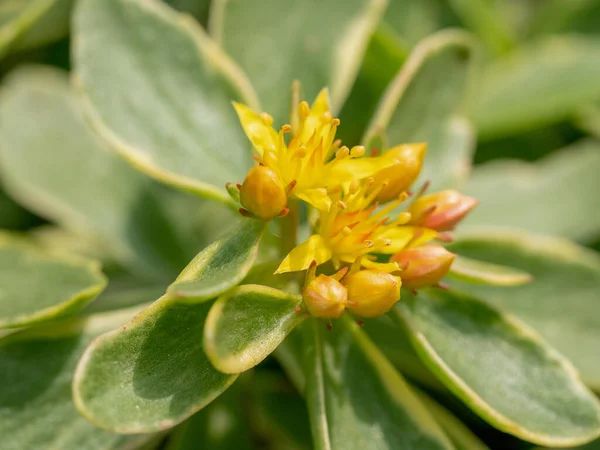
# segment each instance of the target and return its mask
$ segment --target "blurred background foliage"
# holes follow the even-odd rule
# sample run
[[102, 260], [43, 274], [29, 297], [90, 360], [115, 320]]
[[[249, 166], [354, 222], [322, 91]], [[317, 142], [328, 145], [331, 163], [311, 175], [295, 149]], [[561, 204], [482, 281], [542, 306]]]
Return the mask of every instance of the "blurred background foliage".
[[[340, 137], [349, 145], [359, 143], [381, 96], [418, 42], [436, 31], [447, 28], [464, 28], [479, 37], [478, 63], [470, 76], [469, 99], [452, 120], [457, 121], [476, 137], [471, 176], [463, 187], [464, 192], [480, 198], [481, 206], [465, 224], [515, 227], [571, 239], [600, 251], [600, 61], [600, 0], [390, 0], [384, 19], [371, 38], [357, 78], [340, 115], [343, 124]], [[310, 434], [303, 403], [287, 380], [278, 372], [272, 359], [259, 369], [243, 377], [242, 381], [202, 413], [177, 428], [165, 448], [176, 450], [198, 448], [199, 439], [209, 448], [217, 443], [223, 448], [250, 448], [258, 442], [262, 448], [310, 449]], [[12, 69], [27, 63], [41, 63], [71, 70], [69, 22], [74, 0], [3, 0], [0, 4], [0, 78], [4, 79]], [[41, 241], [68, 246], [69, 238], [47, 227], [47, 221], [21, 205], [6, 193], [0, 190], [0, 228], [11, 230], [33, 230]], [[531, 445], [492, 429], [456, 400], [436, 392], [435, 378], [426, 389], [473, 428], [491, 448], [530, 449]], [[209, 0], [165, 0], [174, 8], [191, 14], [205, 27], [209, 28]], [[215, 229], [199, 236], [190, 253], [177, 259], [182, 264], [219, 232]], [[175, 200], [171, 208], [189, 211], [188, 202]], [[251, 442], [246, 425], [249, 421], [255, 431]], [[252, 391], [245, 389], [249, 377], [255, 377]], [[371, 328], [374, 334], [386, 332], [384, 325]], [[592, 450], [600, 448], [596, 442], [581, 448]], [[253, 412], [252, 417], [242, 417], [250, 407]], [[235, 443], [223, 441], [233, 435], [237, 437]], [[174, 195], [167, 188], [159, 195]], [[422, 371], [415, 357], [415, 372]], [[281, 412], [282, 395], [287, 408]], [[222, 223], [230, 219], [225, 211]], [[195, 234], [186, 229], [181, 235]], [[216, 0], [212, 8], [224, 2]], [[189, 228], [199, 221], [190, 221]]]

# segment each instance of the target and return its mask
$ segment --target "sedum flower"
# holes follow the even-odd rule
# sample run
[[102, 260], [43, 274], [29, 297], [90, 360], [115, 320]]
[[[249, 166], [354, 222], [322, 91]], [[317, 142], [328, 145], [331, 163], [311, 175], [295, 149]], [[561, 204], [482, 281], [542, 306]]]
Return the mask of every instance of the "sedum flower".
[[377, 317], [389, 311], [394, 304], [400, 299], [400, 288], [402, 283], [399, 277], [390, 274], [379, 270], [362, 270], [348, 276], [343, 279], [343, 283], [347, 289], [349, 309], [356, 315], [367, 318]]
[[342, 145], [335, 137], [340, 121], [332, 116], [327, 89], [322, 89], [311, 107], [304, 100], [295, 109], [291, 122], [294, 126], [285, 123], [278, 132], [272, 126], [273, 118], [265, 113], [257, 113], [243, 104], [233, 103], [245, 132], [256, 152], [255, 159], [276, 173], [284, 190], [292, 197], [305, 201], [319, 210], [328, 211], [333, 203], [328, 192], [349, 184], [354, 180], [360, 180], [369, 177], [395, 162], [392, 157], [362, 158], [365, 153], [365, 148], [357, 145], [351, 149]]
[[455, 255], [439, 245], [425, 245], [418, 247], [404, 250], [392, 256], [391, 261], [396, 262], [399, 266], [403, 268], [401, 275], [404, 286], [411, 289], [415, 289], [437, 284], [448, 272], [455, 257]]
[[360, 184], [354, 181], [346, 194], [340, 190], [330, 195], [333, 205], [329, 211], [320, 211], [315, 233], [309, 239], [292, 250], [281, 263], [276, 273], [306, 270], [314, 259], [320, 265], [332, 259], [334, 266], [339, 267], [343, 263], [351, 264], [359, 261], [363, 267], [376, 268], [392, 272], [399, 269], [395, 263], [383, 264], [372, 261], [370, 254], [394, 254], [405, 248], [420, 245], [438, 236], [435, 231], [407, 225], [411, 217], [409, 213], [401, 212], [393, 220], [387, 215], [409, 197], [404, 193], [380, 210], [376, 209], [378, 204], [373, 202], [383, 186], [371, 178]]
[[408, 210], [412, 216], [411, 222], [412, 224], [429, 228], [439, 231], [451, 231], [470, 211], [476, 207], [478, 203], [476, 199], [464, 195], [454, 190], [444, 190], [444, 191], [422, 196], [416, 199]]

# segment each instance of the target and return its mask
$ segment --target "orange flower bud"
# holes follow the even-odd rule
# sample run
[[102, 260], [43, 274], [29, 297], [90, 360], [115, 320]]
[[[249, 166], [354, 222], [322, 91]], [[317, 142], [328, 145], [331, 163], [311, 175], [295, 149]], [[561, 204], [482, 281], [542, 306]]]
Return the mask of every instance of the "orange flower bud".
[[348, 290], [348, 308], [355, 314], [362, 317], [377, 317], [387, 312], [400, 298], [400, 290], [401, 282], [399, 278], [385, 272], [377, 270], [362, 270], [344, 278], [343, 281]]
[[477, 199], [463, 195], [455, 190], [445, 190], [440, 192], [423, 196], [415, 200], [408, 210], [412, 216], [411, 224], [425, 227], [433, 229], [437, 231], [448, 231], [453, 229], [478, 203]]
[[402, 281], [405, 287], [412, 289], [423, 287], [436, 284], [447, 274], [454, 259], [455, 255], [439, 245], [425, 245], [401, 251], [392, 257], [390, 261], [397, 262], [400, 267], [405, 267], [401, 274]]
[[307, 310], [312, 316], [320, 318], [336, 318], [340, 316], [346, 307], [347, 301], [347, 289], [338, 281], [332, 277], [321, 274], [308, 283], [303, 292], [303, 297]]
[[240, 201], [243, 207], [255, 216], [266, 221], [272, 219], [282, 212], [286, 206], [287, 202], [287, 196], [283, 185], [275, 171], [262, 165], [251, 168], [240, 188]]
[[381, 158], [394, 158], [396, 162], [375, 174], [373, 178], [377, 184], [384, 184], [384, 186], [378, 194], [376, 198], [378, 202], [385, 203], [396, 199], [403, 192], [409, 189], [419, 175], [427, 149], [427, 145], [423, 143], [399, 145], [388, 150]]

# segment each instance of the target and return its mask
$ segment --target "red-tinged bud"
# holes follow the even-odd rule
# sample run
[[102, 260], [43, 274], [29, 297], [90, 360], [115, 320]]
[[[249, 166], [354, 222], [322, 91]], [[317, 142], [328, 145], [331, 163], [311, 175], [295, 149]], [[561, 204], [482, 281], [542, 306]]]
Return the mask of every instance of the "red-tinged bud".
[[321, 274], [308, 283], [303, 292], [303, 297], [306, 308], [312, 316], [320, 318], [336, 318], [340, 316], [346, 307], [347, 301], [347, 289], [337, 280], [329, 276]]
[[396, 262], [399, 266], [404, 268], [400, 274], [404, 286], [411, 289], [414, 289], [437, 284], [448, 272], [455, 257], [455, 255], [439, 245], [425, 245], [401, 251], [392, 257], [390, 261]]
[[385, 203], [397, 199], [402, 192], [407, 191], [417, 178], [420, 173], [427, 150], [427, 145], [424, 143], [410, 144], [400, 145], [386, 151], [380, 158], [393, 158], [396, 162], [375, 174], [373, 178], [377, 184], [381, 184], [384, 186], [378, 194], [376, 200], [381, 203]]
[[466, 196], [454, 190], [446, 190], [439, 192], [427, 195], [417, 198], [408, 210], [412, 216], [411, 224], [425, 227], [439, 231], [450, 231], [478, 204], [477, 200], [471, 197]]
[[377, 270], [362, 270], [346, 277], [342, 280], [348, 291], [348, 308], [356, 315], [368, 318], [380, 316], [388, 311], [400, 298], [400, 292], [401, 282], [399, 278], [385, 272]]
[[240, 202], [250, 213], [258, 218], [265, 220], [270, 220], [279, 215], [286, 206], [287, 200], [285, 189], [277, 174], [271, 169], [262, 165], [251, 168], [240, 188]]

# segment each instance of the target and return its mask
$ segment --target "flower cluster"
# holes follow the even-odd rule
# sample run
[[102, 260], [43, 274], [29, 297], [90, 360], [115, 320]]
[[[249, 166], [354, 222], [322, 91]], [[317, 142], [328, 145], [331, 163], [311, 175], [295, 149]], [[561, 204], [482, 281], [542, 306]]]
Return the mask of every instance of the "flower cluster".
[[[303, 201], [309, 205], [312, 236], [296, 247], [283, 259], [276, 273], [307, 271], [303, 294], [306, 310], [315, 317], [337, 318], [347, 309], [358, 317], [375, 317], [385, 313], [399, 300], [401, 285], [413, 291], [421, 287], [437, 285], [449, 270], [455, 256], [435, 241], [448, 241], [447, 233], [477, 204], [476, 200], [451, 190], [425, 195], [427, 184], [415, 194], [409, 190], [419, 175], [426, 153], [426, 143], [398, 145], [378, 155], [360, 146], [348, 148], [335, 139], [340, 120], [331, 115], [327, 90], [323, 88], [310, 108], [307, 102], [300, 102], [293, 110], [290, 124], [285, 124], [277, 131], [272, 127], [273, 119], [266, 113], [257, 113], [243, 104], [234, 104], [244, 130], [255, 149], [257, 165], [250, 170], [242, 184], [227, 187], [242, 206], [240, 212], [245, 216], [268, 220], [288, 214], [288, 201]], [[337, 270], [334, 275], [316, 274], [318, 265], [322, 271]]]

